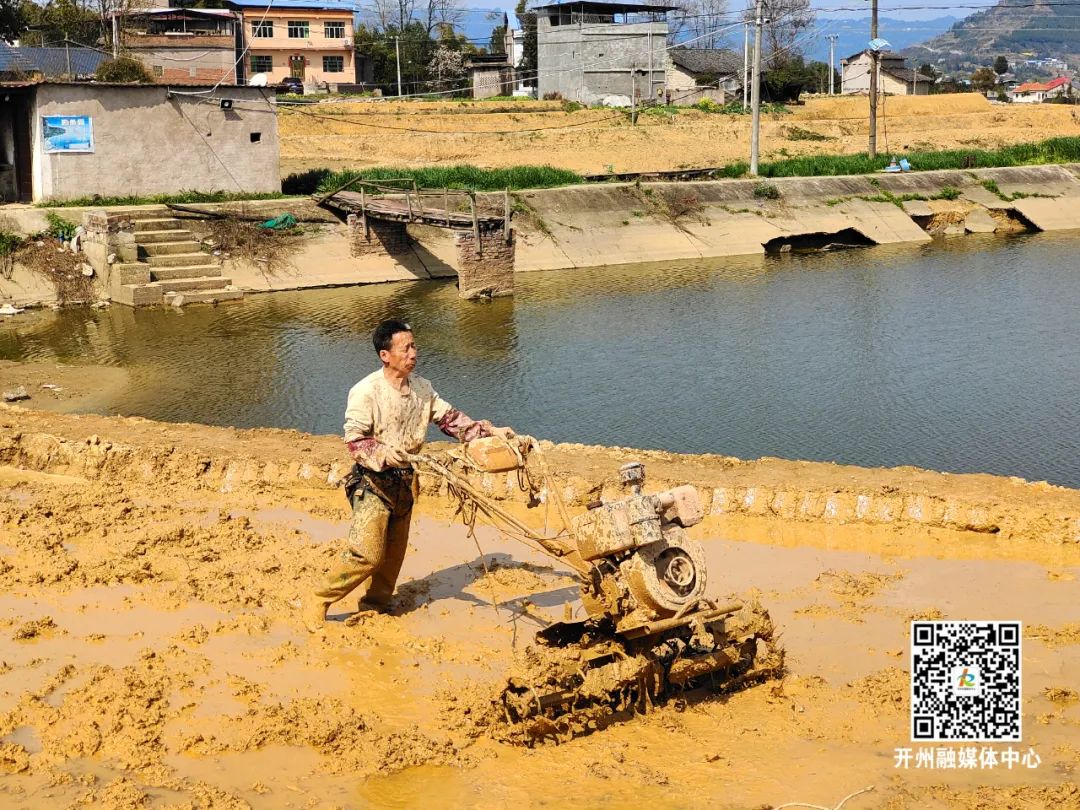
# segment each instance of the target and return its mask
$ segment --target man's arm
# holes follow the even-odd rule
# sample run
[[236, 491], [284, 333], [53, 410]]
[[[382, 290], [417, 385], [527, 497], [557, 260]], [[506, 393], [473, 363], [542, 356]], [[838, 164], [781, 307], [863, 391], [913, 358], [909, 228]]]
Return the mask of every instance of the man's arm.
[[514, 431], [508, 427], [501, 428], [495, 427], [487, 420], [474, 420], [442, 399], [439, 395], [435, 393], [432, 411], [432, 420], [443, 433], [462, 442], [467, 442], [490, 436], [497, 436], [504, 439], [514, 436]]

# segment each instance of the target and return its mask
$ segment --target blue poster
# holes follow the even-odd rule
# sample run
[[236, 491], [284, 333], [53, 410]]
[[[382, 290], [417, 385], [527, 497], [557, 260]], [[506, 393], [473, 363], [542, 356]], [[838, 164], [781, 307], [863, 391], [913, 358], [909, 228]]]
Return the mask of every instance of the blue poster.
[[90, 153], [94, 152], [92, 120], [91, 116], [42, 116], [44, 145], [46, 153]]

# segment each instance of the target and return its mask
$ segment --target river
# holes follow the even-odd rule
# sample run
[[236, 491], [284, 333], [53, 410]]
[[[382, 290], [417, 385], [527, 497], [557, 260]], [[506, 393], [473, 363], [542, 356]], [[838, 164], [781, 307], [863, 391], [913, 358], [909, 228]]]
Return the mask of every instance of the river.
[[1080, 487], [1080, 273], [1077, 236], [1036, 234], [1009, 238], [972, 236], [918, 246], [519, 274], [515, 298], [483, 303], [459, 301], [452, 283], [424, 282], [253, 295], [238, 305], [180, 310], [80, 309], [26, 313], [0, 323], [0, 358], [122, 366], [130, 373], [130, 386], [102, 406], [102, 412], [245, 427], [275, 426], [320, 433], [339, 432], [347, 388], [378, 364], [368, 337], [380, 318], [403, 317], [414, 323], [421, 354], [419, 371], [450, 401], [467, 412], [552, 440], [758, 457], [764, 455], [879, 466], [912, 465], [945, 471], [998, 473]]

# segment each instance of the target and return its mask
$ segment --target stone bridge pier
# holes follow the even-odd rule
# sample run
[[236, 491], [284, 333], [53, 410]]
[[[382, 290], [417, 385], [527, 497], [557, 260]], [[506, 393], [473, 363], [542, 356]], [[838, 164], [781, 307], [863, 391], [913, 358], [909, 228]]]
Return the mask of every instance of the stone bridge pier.
[[458, 231], [455, 238], [457, 251], [459, 286], [459, 298], [470, 299], [512, 295], [515, 251], [515, 241], [512, 229], [508, 237], [500, 230], [479, 230], [479, 242], [473, 231]]
[[349, 214], [347, 218], [350, 241], [350, 254], [355, 257], [374, 255], [386, 255], [395, 256], [411, 252], [411, 244], [407, 229], [406, 223], [401, 222], [381, 220], [359, 214]]

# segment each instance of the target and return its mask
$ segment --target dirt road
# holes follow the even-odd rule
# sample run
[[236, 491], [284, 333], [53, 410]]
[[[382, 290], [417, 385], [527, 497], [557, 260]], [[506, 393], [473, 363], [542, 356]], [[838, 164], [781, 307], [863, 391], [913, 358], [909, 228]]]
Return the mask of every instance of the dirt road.
[[[343, 497], [324, 480], [337, 440], [285, 431], [245, 431], [5, 410], [0, 417], [0, 803], [14, 807], [624, 807], [762, 807], [797, 801], [829, 806], [870, 785], [845, 808], [1079, 808], [1075, 771], [1080, 762], [1080, 546], [1000, 529], [938, 531], [909, 521], [876, 534], [870, 525], [837, 526], [745, 515], [739, 524], [717, 515], [694, 531], [707, 547], [711, 595], [757, 592], [783, 632], [791, 669], [787, 678], [723, 698], [695, 696], [566, 744], [521, 749], [494, 742], [475, 724], [476, 708], [541, 622], [558, 618], [576, 593], [567, 571], [487, 530], [479, 533], [480, 550], [452, 520], [442, 497], [425, 494], [393, 615], [355, 614], [352, 602], [336, 606], [326, 635], [306, 635], [296, 618], [296, 600], [339, 550], [348, 518]], [[1023, 746], [1042, 757], [1038, 768], [936, 771], [894, 768], [895, 748], [907, 745], [907, 630], [910, 619], [1014, 618], [1025, 622]], [[973, 476], [939, 476], [933, 486], [969, 497], [974, 479], [1011, 514], [1070, 509], [1077, 493]], [[761, 477], [830, 480], [839, 494], [860, 479], [854, 468], [762, 461]], [[620, 455], [555, 450], [553, 460], [576, 458], [574, 475], [601, 481]], [[658, 458], [646, 462], [657, 475], [740, 468], [733, 460]], [[865, 478], [894, 476], [902, 491], [919, 471], [864, 471]]]
[[[750, 116], [710, 114], [687, 108], [674, 115], [641, 115], [637, 126], [631, 126], [623, 113], [606, 109], [588, 109], [568, 113], [547, 102], [482, 103], [386, 102], [323, 105], [280, 114], [282, 176], [309, 168], [350, 168], [465, 163], [486, 167], [544, 164], [590, 173], [669, 170], [722, 165], [749, 158]], [[887, 99], [879, 127], [879, 149], [901, 152], [920, 149], [987, 148], [1080, 133], [1080, 113], [1066, 105], [993, 105], [976, 94]], [[868, 129], [865, 98], [815, 98], [785, 114], [762, 116], [762, 160], [771, 160], [795, 155], [865, 153]]]

